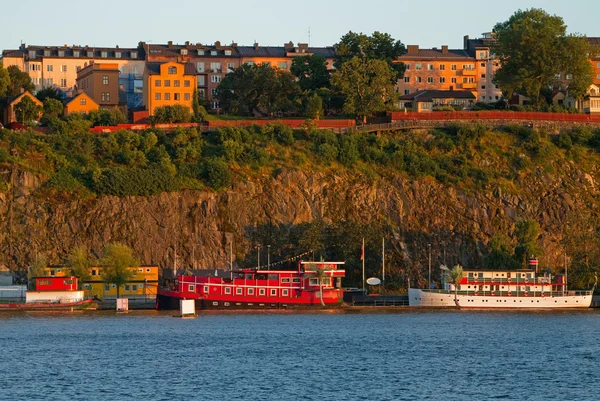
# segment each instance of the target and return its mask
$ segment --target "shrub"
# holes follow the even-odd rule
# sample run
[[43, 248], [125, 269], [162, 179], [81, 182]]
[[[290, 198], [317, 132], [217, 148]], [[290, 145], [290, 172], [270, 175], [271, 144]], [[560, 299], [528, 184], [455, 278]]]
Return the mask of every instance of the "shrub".
[[171, 171], [163, 166], [154, 166], [150, 168], [141, 168], [131, 169], [119, 167], [105, 169], [97, 176], [92, 179], [93, 189], [97, 194], [121, 196], [149, 196], [165, 192], [170, 192], [179, 189], [178, 185], [178, 181], [171, 173]]
[[323, 143], [317, 146], [317, 153], [321, 159], [323, 161], [327, 163], [334, 161], [337, 158], [338, 154], [338, 150], [337, 146], [329, 144], [330, 143]]
[[216, 190], [226, 187], [231, 185], [232, 181], [232, 175], [227, 164], [224, 160], [217, 158], [206, 159], [203, 166], [204, 172], [203, 174], [209, 186]]
[[177, 105], [158, 107], [154, 109], [154, 115], [150, 117], [151, 124], [163, 124], [182, 123], [186, 123], [192, 121], [192, 115], [189, 108], [183, 105], [175, 104]]
[[71, 174], [71, 172], [65, 169], [62, 169], [55, 173], [46, 184], [47, 187], [55, 189], [61, 192], [75, 194], [79, 194], [87, 190], [86, 189], [85, 186]]

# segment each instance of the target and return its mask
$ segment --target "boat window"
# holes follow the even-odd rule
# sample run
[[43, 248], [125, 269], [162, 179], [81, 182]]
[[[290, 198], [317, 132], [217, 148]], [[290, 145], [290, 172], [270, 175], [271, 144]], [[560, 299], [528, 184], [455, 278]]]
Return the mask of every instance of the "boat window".
[[246, 274], [245, 277], [247, 280], [252, 280], [253, 278], [253, 274]]
[[293, 279], [292, 277], [292, 282], [295, 283], [300, 283], [301, 281], [302, 280], [298, 277], [294, 277]]
[[188, 291], [191, 292], [195, 292], [195, 285], [189, 285], [188, 287]]
[[288, 296], [289, 292], [289, 290], [287, 289], [282, 289], [282, 296]]
[[265, 290], [264, 288], [260, 288], [259, 291], [259, 295], [264, 296], [265, 294]]
[[290, 283], [290, 278], [288, 277], [283, 277], [285, 278], [281, 278], [281, 283]]
[[468, 273], [468, 278], [473, 278], [473, 273], [471, 272]]
[[63, 281], [65, 285], [71, 285], [75, 284], [74, 280], [72, 279], [67, 279]]
[[271, 289], [271, 293], [270, 291], [271, 296], [277, 296], [277, 290], [275, 289]]
[[310, 278], [309, 283], [309, 285], [313, 286], [317, 286], [319, 285], [318, 280], [317, 278]]
[[267, 279], [267, 275], [265, 274], [256, 274], [256, 280], [265, 280]]
[[243, 295], [243, 289], [241, 288], [236, 288], [236, 295]]
[[204, 286], [204, 293], [209, 293], [209, 286]]
[[225, 294], [231, 294], [231, 287], [226, 287], [225, 290]]
[[248, 291], [248, 295], [254, 295], [254, 288], [249, 288]]
[[276, 274], [269, 274], [268, 277], [269, 280], [278, 280], [279, 276]]

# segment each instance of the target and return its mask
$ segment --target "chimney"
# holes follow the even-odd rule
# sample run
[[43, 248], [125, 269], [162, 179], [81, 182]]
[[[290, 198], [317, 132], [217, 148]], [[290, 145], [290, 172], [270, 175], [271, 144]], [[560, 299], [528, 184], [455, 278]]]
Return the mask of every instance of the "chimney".
[[258, 50], [259, 48], [259, 44], [256, 42], [255, 41], [254, 46], [255, 50]]
[[185, 47], [188, 47], [190, 43], [189, 41], [185, 41]]
[[119, 45], [116, 45], [116, 49], [119, 49]]
[[407, 54], [417, 54], [419, 50], [419, 46], [417, 45], [408, 45], [407, 48]]
[[231, 47], [237, 47], [238, 45], [238, 43], [236, 42], [232, 42]]
[[470, 50], [468, 49], [469, 41], [469, 35], [465, 35], [464, 38], [463, 44], [464, 50]]
[[284, 47], [286, 51], [290, 51], [294, 49], [294, 44], [291, 40], [289, 43], [285, 44], [284, 43]]
[[220, 41], [216, 41], [214, 45], [217, 50], [220, 50], [221, 49], [221, 45]]
[[20, 48], [20, 50], [24, 50], [26, 49], [26, 45], [25, 43], [21, 43]]
[[448, 54], [448, 47], [447, 45], [443, 45], [442, 48], [442, 54]]
[[173, 42], [172, 41], [168, 41], [168, 48], [172, 48], [173, 46]]

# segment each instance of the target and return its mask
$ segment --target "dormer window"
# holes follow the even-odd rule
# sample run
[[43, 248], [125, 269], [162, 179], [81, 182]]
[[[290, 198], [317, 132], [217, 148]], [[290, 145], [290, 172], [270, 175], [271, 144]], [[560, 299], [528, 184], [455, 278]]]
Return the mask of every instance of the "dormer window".
[[80, 57], [80, 51], [76, 50], [73, 51], [73, 56], [76, 57]]
[[49, 50], [45, 50], [44, 52], [44, 56], [47, 57], [49, 57], [51, 55], [51, 51]]
[[29, 58], [31, 59], [35, 59], [36, 57], [36, 51], [34, 50], [30, 50], [29, 53]]
[[186, 49], [181, 49], [181, 55], [186, 55], [188, 54], [188, 50]]
[[168, 74], [177, 74], [177, 68], [175, 67], [168, 67]]
[[201, 56], [205, 54], [204, 51], [205, 50], [198, 50], [198, 55]]
[[65, 56], [65, 52], [64, 50], [60, 50], [58, 53], [59, 57], [63, 57]]
[[89, 58], [93, 58], [93, 51], [87, 51], [87, 57]]
[[117, 52], [115, 52], [115, 56], [116, 58], [120, 58], [122, 57], [122, 53], [119, 51]]
[[231, 50], [225, 50], [225, 55], [227, 56], [231, 56], [232, 53]]
[[136, 51], [132, 51], [134, 52], [131, 52], [131, 58], [136, 58], [138, 57], [138, 53]]
[[211, 53], [212, 56], [216, 56], [217, 55], [217, 51], [216, 50], [212, 50]]
[[108, 56], [108, 52], [106, 51], [102, 51], [101, 53], [101, 57], [103, 58], [107, 58]]

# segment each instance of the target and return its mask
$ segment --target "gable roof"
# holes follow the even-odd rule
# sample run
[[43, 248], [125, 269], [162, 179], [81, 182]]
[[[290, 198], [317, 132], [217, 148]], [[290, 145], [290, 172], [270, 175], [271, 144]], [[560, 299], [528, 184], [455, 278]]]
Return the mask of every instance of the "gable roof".
[[91, 103], [99, 108], [100, 107], [89, 95], [84, 92], [81, 92], [72, 98], [67, 101], [66, 100], [65, 106], [67, 106], [73, 102], [74, 102], [82, 97], [84, 97], [86, 100], [86, 104], [89, 103]]
[[448, 49], [447, 52], [444, 52], [440, 49], [418, 49], [417, 51], [410, 53], [405, 53], [397, 59], [401, 61], [410, 60], [465, 60], [469, 60], [474, 61], [474, 59], [467, 51], [460, 49]]
[[[166, 62], [146, 62], [146, 70], [149, 75], [160, 75], [160, 65], [168, 63], [180, 64], [184, 64], [170, 61]], [[184, 75], [196, 75], [197, 73], [196, 68], [193, 63], [185, 63], [184, 68]]]
[[460, 99], [475, 100], [476, 96], [470, 91], [440, 90], [425, 90], [417, 92], [410, 94], [401, 96], [399, 99], [402, 100], [415, 100], [419, 102], [430, 102], [434, 99]]
[[18, 96], [14, 98], [8, 100], [7, 105], [15, 104], [15, 105], [19, 103], [22, 99], [22, 98], [26, 96], [29, 97], [36, 103], [40, 106], [43, 106], [43, 103], [40, 101], [33, 95], [28, 91], [25, 91]]

